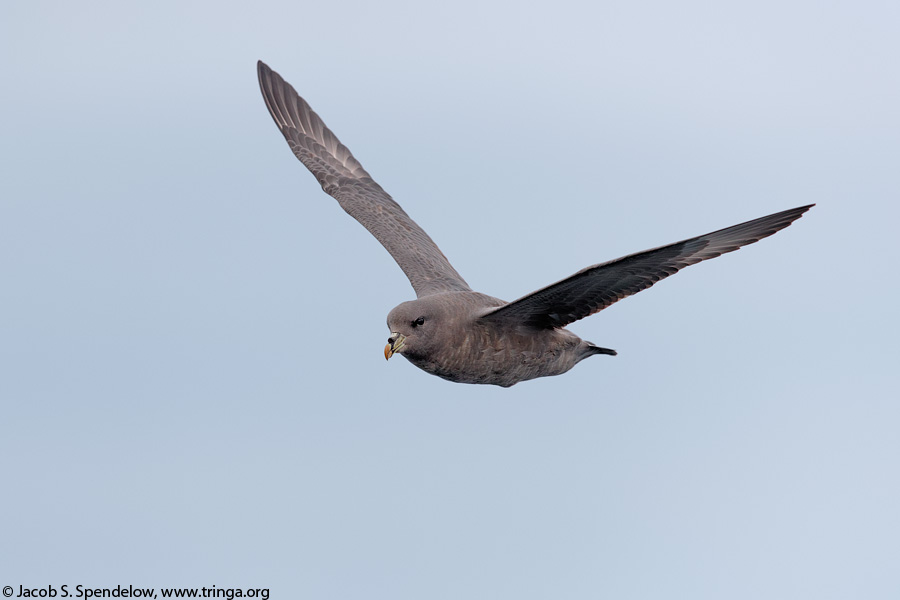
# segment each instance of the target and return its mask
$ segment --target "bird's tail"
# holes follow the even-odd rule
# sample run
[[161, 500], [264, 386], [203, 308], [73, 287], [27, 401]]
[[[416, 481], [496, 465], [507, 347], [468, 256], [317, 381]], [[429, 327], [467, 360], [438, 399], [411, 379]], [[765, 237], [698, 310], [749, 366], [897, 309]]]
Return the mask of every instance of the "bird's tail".
[[588, 345], [587, 349], [589, 353], [586, 355], [590, 356], [598, 354], [603, 354], [607, 355], [616, 356], [617, 354], [616, 350], [596, 346], [588, 341], [587, 345]]

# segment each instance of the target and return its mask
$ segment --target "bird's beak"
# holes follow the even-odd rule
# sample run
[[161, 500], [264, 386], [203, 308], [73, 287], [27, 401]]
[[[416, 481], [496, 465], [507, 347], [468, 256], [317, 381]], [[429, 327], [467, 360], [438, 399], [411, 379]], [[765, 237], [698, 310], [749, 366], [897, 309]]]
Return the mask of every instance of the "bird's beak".
[[406, 337], [400, 333], [392, 332], [389, 338], [388, 344], [384, 347], [384, 355], [386, 360], [391, 358], [390, 357], [395, 353], [399, 352], [403, 347]]

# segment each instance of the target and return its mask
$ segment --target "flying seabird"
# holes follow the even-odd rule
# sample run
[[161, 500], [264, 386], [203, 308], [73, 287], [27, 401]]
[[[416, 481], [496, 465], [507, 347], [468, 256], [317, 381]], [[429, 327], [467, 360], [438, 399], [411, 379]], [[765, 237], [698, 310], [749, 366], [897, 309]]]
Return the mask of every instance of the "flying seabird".
[[644, 289], [688, 266], [730, 252], [778, 232], [802, 216], [812, 204], [777, 213], [703, 235], [588, 267], [568, 277], [509, 303], [472, 290], [432, 240], [372, 178], [289, 83], [260, 61], [258, 65], [259, 84], [269, 112], [297, 158], [312, 172], [326, 193], [332, 196], [385, 247], [409, 279], [418, 299], [402, 303], [388, 313], [387, 323], [390, 334], [384, 349], [385, 359], [399, 353], [422, 370], [454, 382], [508, 386], [534, 378], [564, 374], [588, 356], [617, 353], [583, 340], [564, 327]]

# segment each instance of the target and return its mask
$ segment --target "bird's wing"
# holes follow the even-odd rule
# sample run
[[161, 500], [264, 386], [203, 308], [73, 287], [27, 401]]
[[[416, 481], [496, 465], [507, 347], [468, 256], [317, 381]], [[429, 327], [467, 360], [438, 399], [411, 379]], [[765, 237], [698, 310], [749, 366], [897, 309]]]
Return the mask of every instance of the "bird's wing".
[[261, 91], [270, 113], [296, 156], [313, 173], [325, 192], [337, 199], [342, 208], [364, 226], [389, 252], [409, 279], [418, 297], [445, 291], [470, 291], [469, 287], [432, 240], [373, 179], [295, 90], [276, 73], [260, 61], [257, 66]]
[[771, 235], [788, 226], [814, 205], [809, 205], [774, 214], [693, 238], [588, 267], [567, 278], [500, 307], [480, 318], [492, 321], [502, 321], [512, 324], [522, 324], [538, 328], [558, 328], [595, 313], [626, 297], [646, 289], [683, 268], [737, 249]]

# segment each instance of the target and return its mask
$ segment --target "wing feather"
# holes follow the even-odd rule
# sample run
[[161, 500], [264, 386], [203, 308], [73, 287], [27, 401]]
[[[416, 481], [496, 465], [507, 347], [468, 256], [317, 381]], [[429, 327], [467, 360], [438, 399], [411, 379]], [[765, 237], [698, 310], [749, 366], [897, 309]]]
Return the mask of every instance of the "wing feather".
[[295, 90], [276, 73], [260, 61], [257, 66], [261, 91], [270, 113], [295, 155], [311, 171], [326, 193], [334, 197], [343, 209], [365, 227], [387, 249], [406, 275], [419, 297], [445, 291], [470, 291], [469, 287], [433, 241], [373, 179]]
[[482, 319], [525, 325], [537, 328], [558, 328], [603, 310], [617, 301], [646, 289], [683, 268], [737, 249], [774, 234], [798, 219], [814, 204], [784, 211], [696, 237], [588, 267], [563, 280], [529, 294], [483, 315]]

